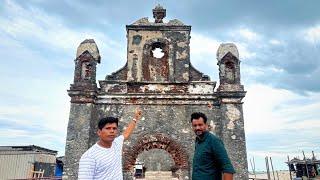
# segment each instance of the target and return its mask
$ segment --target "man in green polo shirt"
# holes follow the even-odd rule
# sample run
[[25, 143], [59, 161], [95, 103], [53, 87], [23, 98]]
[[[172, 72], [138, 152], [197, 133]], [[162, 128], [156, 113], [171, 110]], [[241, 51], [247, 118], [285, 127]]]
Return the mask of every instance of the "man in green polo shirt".
[[191, 115], [191, 119], [192, 127], [197, 137], [195, 143], [195, 150], [193, 160], [193, 165], [192, 180], [232, 180], [235, 172], [222, 141], [217, 137], [208, 131], [207, 119], [206, 115], [200, 112], [196, 112]]

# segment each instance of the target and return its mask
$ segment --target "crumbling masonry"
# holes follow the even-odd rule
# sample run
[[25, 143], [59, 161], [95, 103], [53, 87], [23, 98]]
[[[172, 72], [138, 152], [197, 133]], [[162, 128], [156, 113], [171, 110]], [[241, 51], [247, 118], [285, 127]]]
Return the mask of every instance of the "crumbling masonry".
[[[101, 62], [98, 48], [93, 39], [84, 40], [78, 47], [75, 62], [74, 81], [68, 92], [71, 99], [71, 104], [66, 146], [64, 174], [64, 179], [77, 179], [78, 162], [82, 154], [97, 141], [96, 129], [98, 120], [106, 116], [120, 117], [120, 131], [131, 120], [135, 107], [143, 109], [143, 118], [139, 123], [129, 141], [124, 143], [123, 160], [124, 179], [132, 179], [133, 167], [136, 161], [145, 161], [148, 170], [156, 169], [152, 164], [157, 164], [158, 170], [172, 170], [179, 179], [190, 179], [194, 146], [194, 134], [191, 128], [190, 121], [190, 113], [199, 111], [205, 113], [208, 117], [208, 122], [211, 127], [210, 131], [222, 139], [225, 145], [237, 172], [234, 179], [239, 180], [248, 179], [245, 138], [242, 104], [242, 98], [246, 95], [240, 80], [240, 63], [238, 51], [234, 44], [221, 44], [217, 53], [220, 85], [215, 90], [216, 82], [194, 68], [190, 61], [190, 37], [191, 26], [186, 25], [178, 20], [171, 20], [166, 23], [162, 21], [167, 11], [158, 5], [153, 11], [155, 21], [150, 23], [146, 17], [126, 26], [127, 34], [127, 61], [124, 67], [99, 81], [99, 88], [96, 83], [96, 65]], [[155, 49], [161, 50], [163, 54], [159, 58], [154, 55]], [[160, 154], [167, 153], [167, 159]], [[152, 153], [139, 156], [147, 151]], [[173, 164], [165, 163], [169, 161]]]

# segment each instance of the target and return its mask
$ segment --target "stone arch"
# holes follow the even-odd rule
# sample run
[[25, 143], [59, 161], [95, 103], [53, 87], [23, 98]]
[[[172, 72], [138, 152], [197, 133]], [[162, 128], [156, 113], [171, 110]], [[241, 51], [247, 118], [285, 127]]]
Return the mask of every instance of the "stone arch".
[[158, 134], [148, 134], [141, 137], [139, 139], [133, 146], [124, 149], [124, 171], [130, 171], [132, 170], [138, 156], [138, 155], [144, 151], [147, 151], [153, 149], [162, 149], [168, 152], [171, 156], [175, 164], [176, 168], [182, 171], [189, 171], [190, 167], [189, 166], [189, 157], [187, 153], [181, 145], [177, 142], [171, 138], [166, 135], [161, 133], [156, 133]]

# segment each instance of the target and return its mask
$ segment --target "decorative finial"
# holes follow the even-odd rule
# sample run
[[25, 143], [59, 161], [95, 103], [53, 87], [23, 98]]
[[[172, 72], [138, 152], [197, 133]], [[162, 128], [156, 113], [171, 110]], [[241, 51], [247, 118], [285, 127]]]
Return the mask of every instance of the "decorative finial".
[[166, 15], [166, 9], [164, 9], [159, 3], [153, 10], [153, 16], [155, 19], [155, 23], [163, 23], [163, 19]]

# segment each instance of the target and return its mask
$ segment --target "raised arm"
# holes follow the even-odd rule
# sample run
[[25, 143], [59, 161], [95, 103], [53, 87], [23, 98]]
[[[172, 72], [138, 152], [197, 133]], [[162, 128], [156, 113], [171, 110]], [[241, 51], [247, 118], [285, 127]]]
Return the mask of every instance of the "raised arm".
[[141, 118], [142, 116], [142, 112], [138, 107], [135, 111], [134, 117], [129, 123], [127, 127], [123, 133], [124, 139], [125, 140], [127, 140], [129, 138], [133, 131], [136, 125]]

